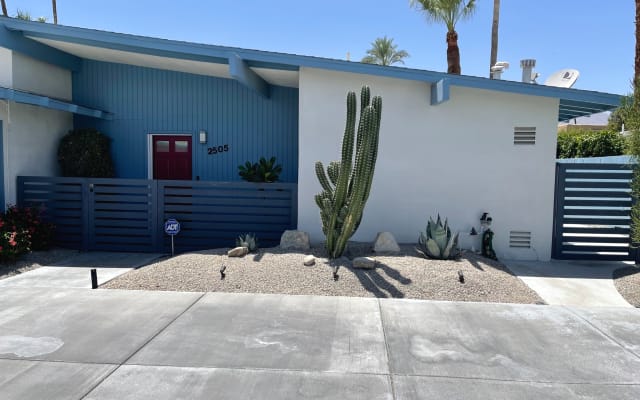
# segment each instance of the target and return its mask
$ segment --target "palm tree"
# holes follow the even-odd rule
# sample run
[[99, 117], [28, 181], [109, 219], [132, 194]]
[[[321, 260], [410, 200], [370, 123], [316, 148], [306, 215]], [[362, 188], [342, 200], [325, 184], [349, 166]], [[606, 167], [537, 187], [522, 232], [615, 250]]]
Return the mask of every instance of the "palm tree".
[[1, 5], [2, 9], [3, 16], [8, 17], [8, 14], [5, 0], [0, 0]]
[[[497, 62], [498, 44], [498, 38], [499, 18], [500, 4], [500, 0], [494, 0], [493, 11], [492, 33], [491, 38], [490, 68], [494, 66]], [[491, 71], [489, 74], [490, 78], [493, 78]]]
[[448, 67], [447, 72], [451, 74], [461, 74], [460, 57], [459, 48], [457, 44], [458, 36], [455, 28], [458, 21], [469, 18], [475, 12], [475, 0], [410, 0], [410, 5], [425, 13], [427, 19], [433, 22], [444, 23], [447, 28], [446, 40], [447, 46], [447, 61]]
[[58, 23], [57, 14], [57, 7], [56, 0], [52, 0], [52, 4], [53, 16], [54, 24], [56, 24]]
[[375, 64], [387, 66], [397, 63], [404, 63], [403, 59], [410, 56], [405, 50], [397, 50], [397, 45], [393, 44], [393, 39], [386, 36], [383, 38], [378, 38], [373, 42], [371, 44], [371, 48], [367, 52], [367, 56], [364, 57], [361, 62], [371, 64]]
[[32, 19], [31, 14], [27, 11], [21, 11], [19, 8], [15, 17], [15, 18], [20, 20], [31, 21], [32, 21]]

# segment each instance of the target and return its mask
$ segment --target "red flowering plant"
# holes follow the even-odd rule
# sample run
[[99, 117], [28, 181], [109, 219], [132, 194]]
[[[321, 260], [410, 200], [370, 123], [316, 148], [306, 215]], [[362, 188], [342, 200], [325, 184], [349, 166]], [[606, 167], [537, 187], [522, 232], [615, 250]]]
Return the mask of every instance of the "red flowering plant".
[[31, 250], [44, 250], [49, 248], [51, 244], [53, 235], [53, 224], [44, 221], [42, 217], [42, 210], [35, 207], [18, 207], [14, 205], [8, 208], [4, 213], [0, 214], [0, 260], [11, 260]]

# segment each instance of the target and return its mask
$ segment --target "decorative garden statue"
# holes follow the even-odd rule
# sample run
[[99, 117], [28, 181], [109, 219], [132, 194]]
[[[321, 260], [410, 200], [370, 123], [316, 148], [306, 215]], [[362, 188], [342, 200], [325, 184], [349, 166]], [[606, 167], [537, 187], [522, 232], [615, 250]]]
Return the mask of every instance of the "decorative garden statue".
[[492, 259], [497, 260], [497, 257], [493, 248], [492, 242], [494, 233], [491, 229], [487, 229], [483, 232], [482, 239], [482, 256]]

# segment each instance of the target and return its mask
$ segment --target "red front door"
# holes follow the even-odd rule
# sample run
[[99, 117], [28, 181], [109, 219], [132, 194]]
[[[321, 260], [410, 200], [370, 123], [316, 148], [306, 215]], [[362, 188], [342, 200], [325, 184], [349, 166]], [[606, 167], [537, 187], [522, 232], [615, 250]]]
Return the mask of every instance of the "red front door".
[[153, 178], [165, 180], [192, 180], [192, 138], [189, 136], [175, 136], [163, 135], [161, 136], [153, 136]]

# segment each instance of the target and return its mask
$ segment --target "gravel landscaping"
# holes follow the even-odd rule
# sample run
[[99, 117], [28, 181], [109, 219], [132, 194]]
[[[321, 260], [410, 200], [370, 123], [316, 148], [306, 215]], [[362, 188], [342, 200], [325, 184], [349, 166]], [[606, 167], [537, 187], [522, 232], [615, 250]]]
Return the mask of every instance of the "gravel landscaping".
[[[191, 291], [203, 292], [208, 291], [368, 297], [385, 297], [438, 300], [543, 304], [540, 297], [500, 263], [466, 251], [460, 259], [445, 261], [425, 259], [417, 255], [412, 245], [402, 245], [400, 255], [377, 255], [371, 251], [370, 245], [350, 244], [349, 258], [364, 256], [376, 257], [377, 267], [371, 270], [353, 269], [348, 258], [329, 261], [323, 248], [314, 248], [305, 253], [287, 251], [277, 248], [261, 249], [242, 258], [228, 258], [224, 248], [184, 254], [164, 259], [125, 274], [105, 284], [102, 288], [144, 290]], [[303, 266], [303, 259], [308, 253], [318, 257], [314, 266]], [[221, 279], [220, 268], [225, 265], [225, 277]], [[460, 282], [459, 271], [464, 275], [464, 283]], [[337, 266], [337, 280], [332, 274]]]
[[640, 307], [640, 268], [633, 266], [622, 268], [614, 271], [613, 276], [616, 288], [622, 297], [629, 303], [635, 307]]
[[4, 262], [0, 263], [0, 279], [4, 279], [31, 270], [44, 266], [52, 264], [70, 257], [79, 252], [72, 250], [59, 248], [55, 248], [47, 251], [33, 251], [22, 256], [17, 260], [10, 262]]

